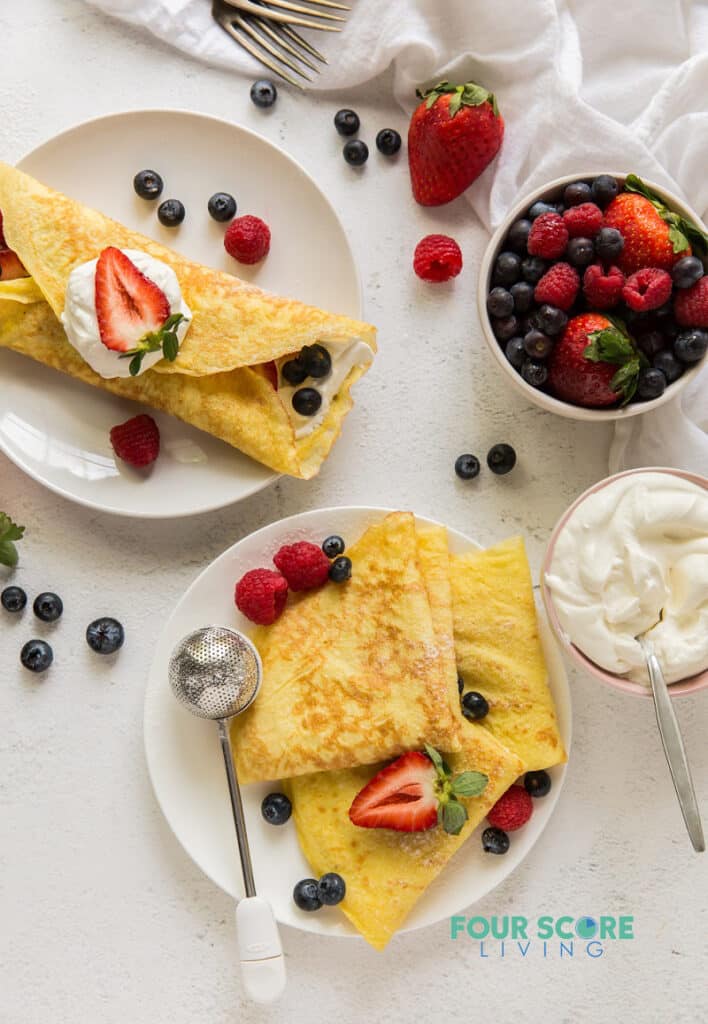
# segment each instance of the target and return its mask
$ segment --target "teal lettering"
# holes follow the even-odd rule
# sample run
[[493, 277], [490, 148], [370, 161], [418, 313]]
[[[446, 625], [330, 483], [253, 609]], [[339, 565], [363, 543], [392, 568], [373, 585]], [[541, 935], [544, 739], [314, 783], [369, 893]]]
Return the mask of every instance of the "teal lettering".
[[486, 918], [480, 917], [473, 917], [468, 919], [467, 927], [467, 931], [470, 937], [476, 939], [483, 939], [489, 934], [489, 923]]
[[542, 916], [538, 918], [537, 935], [538, 939], [547, 939], [552, 937], [553, 933], [553, 918], [550, 916]]
[[615, 917], [608, 917], [602, 916], [600, 919], [600, 938], [603, 939], [609, 938], [614, 940], [616, 937], [615, 931], [616, 925]]
[[573, 939], [573, 931], [563, 931], [562, 925], [566, 924], [572, 928], [573, 920], [571, 917], [565, 916], [557, 919], [555, 929], [557, 936], [562, 939]]
[[452, 940], [456, 940], [459, 933], [464, 931], [465, 927], [465, 917], [456, 915], [450, 918], [450, 937]]
[[511, 939], [527, 939], [527, 920], [525, 917], [513, 915], [511, 921]]
[[619, 939], [634, 939], [633, 926], [633, 916], [620, 916], [619, 921]]
[[493, 937], [497, 939], [503, 939], [507, 937], [509, 921], [508, 917], [506, 916], [500, 919], [495, 916], [491, 918], [491, 932]]

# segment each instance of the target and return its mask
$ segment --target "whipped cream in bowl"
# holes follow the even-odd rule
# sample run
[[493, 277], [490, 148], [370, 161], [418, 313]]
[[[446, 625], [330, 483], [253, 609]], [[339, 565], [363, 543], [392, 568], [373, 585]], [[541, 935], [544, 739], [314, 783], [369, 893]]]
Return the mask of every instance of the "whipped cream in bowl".
[[625, 472], [611, 477], [585, 492], [567, 511], [555, 528], [545, 556], [541, 578], [542, 595], [552, 627], [573, 658], [593, 675], [629, 693], [651, 696], [644, 655], [637, 637], [644, 633], [651, 640], [673, 695], [708, 686], [708, 479], [689, 473], [660, 468]]

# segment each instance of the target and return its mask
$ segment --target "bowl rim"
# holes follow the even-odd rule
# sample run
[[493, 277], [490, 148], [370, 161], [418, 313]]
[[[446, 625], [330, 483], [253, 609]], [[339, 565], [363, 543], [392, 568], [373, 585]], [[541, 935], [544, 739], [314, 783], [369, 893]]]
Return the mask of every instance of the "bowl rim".
[[[585, 655], [570, 639], [563, 629], [558, 618], [550, 589], [546, 583], [546, 574], [550, 567], [558, 537], [573, 513], [591, 495], [619, 479], [629, 476], [650, 473], [661, 473], [687, 480], [708, 491], [708, 478], [693, 472], [669, 467], [651, 466], [625, 470], [606, 477], [592, 485], [576, 498], [559, 519], [553, 529], [542, 562], [539, 581], [542, 599], [549, 623], [563, 650], [567, 652], [578, 666], [602, 682], [630, 695], [646, 698], [653, 697], [650, 688], [602, 668]], [[672, 697], [684, 696], [708, 688], [708, 667], [694, 675], [668, 685], [669, 692]]]
[[[610, 174], [623, 183], [631, 171], [617, 172], [604, 170], [577, 172], [556, 178], [522, 196], [512, 207], [491, 236], [480, 263], [477, 294], [478, 313], [484, 339], [493, 357], [515, 389], [532, 403], [548, 411], [567, 418], [592, 422], [604, 422], [628, 419], [653, 410], [678, 396], [703, 368], [705, 358], [687, 369], [678, 380], [669, 385], [660, 397], [644, 402], [632, 403], [620, 408], [598, 409], [576, 406], [531, 387], [509, 363], [492, 331], [490, 319], [486, 307], [486, 299], [491, 281], [492, 266], [510, 226], [533, 202], [544, 198], [550, 192], [577, 180], [590, 179], [602, 174]], [[643, 176], [641, 180], [672, 208], [701, 227], [704, 231], [708, 230], [701, 218], [691, 207], [671, 191]]]

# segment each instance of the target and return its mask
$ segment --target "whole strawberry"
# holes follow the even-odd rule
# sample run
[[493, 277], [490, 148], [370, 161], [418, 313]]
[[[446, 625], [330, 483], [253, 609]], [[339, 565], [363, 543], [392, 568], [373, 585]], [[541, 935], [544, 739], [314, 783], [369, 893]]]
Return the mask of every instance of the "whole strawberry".
[[620, 326], [601, 314], [585, 313], [571, 319], [550, 357], [548, 383], [550, 390], [555, 397], [585, 407], [603, 407], [628, 402], [635, 393], [641, 366], [641, 359], [631, 339]]
[[704, 328], [708, 327], [708, 277], [704, 276], [689, 288], [676, 291], [673, 305], [675, 318], [680, 325]]
[[423, 206], [437, 206], [451, 201], [462, 193], [475, 181], [496, 155], [501, 145], [504, 133], [504, 121], [497, 107], [495, 97], [483, 87], [472, 82], [458, 85], [442, 82], [430, 90], [418, 93], [422, 101], [412, 115], [408, 136], [408, 155], [413, 196]]
[[692, 230], [700, 234], [700, 229], [684, 220], [680, 215], [671, 210], [635, 175], [629, 174], [625, 182], [625, 190], [615, 197], [604, 211], [604, 226], [619, 230], [624, 239], [623, 249], [616, 258], [618, 266], [627, 276], [647, 266], [669, 271], [677, 260], [692, 253], [688, 236]]

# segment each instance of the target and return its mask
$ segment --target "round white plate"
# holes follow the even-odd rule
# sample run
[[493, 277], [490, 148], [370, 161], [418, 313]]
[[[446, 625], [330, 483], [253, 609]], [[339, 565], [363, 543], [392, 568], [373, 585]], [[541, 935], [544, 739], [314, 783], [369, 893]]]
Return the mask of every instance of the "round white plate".
[[[18, 165], [33, 176], [204, 264], [227, 270], [266, 289], [353, 317], [361, 317], [361, 287], [351, 249], [333, 207], [309, 175], [279, 148], [249, 130], [209, 116], [180, 111], [138, 111], [92, 120], [61, 134], [28, 154]], [[14, 353], [0, 350], [0, 449], [30, 476], [67, 498], [104, 511], [139, 517], [179, 517], [222, 507], [247, 497], [276, 479], [277, 475], [224, 443], [169, 416], [153, 412], [162, 433], [162, 454], [147, 476], [116, 460], [109, 442], [109, 428], [142, 410], [138, 406], [77, 382]], [[224, 252], [222, 240], [226, 225], [213, 222], [206, 209], [209, 196], [221, 190], [233, 193], [240, 213], [260, 215], [271, 227], [273, 241], [270, 254], [260, 267], [240, 267]], [[156, 216], [157, 204], [138, 199], [131, 184], [135, 173], [146, 166], [159, 171], [166, 182], [163, 198], [178, 197], [186, 204], [186, 219], [178, 229], [162, 228]], [[307, 239], [307, 259], [303, 259], [303, 239]]]
[[[248, 631], [250, 624], [233, 606], [234, 583], [249, 569], [268, 565], [281, 544], [307, 539], [319, 543], [332, 532], [354, 542], [371, 522], [380, 520], [389, 510], [368, 508], [338, 508], [310, 511], [269, 525], [235, 544], [212, 563], [187, 590], [163, 629], [152, 665], [146, 697], [144, 725], [148, 769], [159, 804], [173, 832], [191, 858], [219, 887], [237, 898], [243, 894], [236, 841], [216, 724], [193, 717], [173, 698], [166, 679], [170, 653], [185, 634], [204, 625], [221, 624]], [[482, 827], [468, 840], [415, 907], [403, 930], [413, 930], [446, 918], [478, 900], [508, 876], [532, 848], [550, 818], [564, 781], [565, 765], [549, 770], [554, 784], [548, 797], [535, 801], [533, 818], [514, 838], [509, 853], [501, 858], [483, 853], [480, 838]], [[310, 914], [298, 910], [291, 897], [294, 884], [311, 873], [298, 844], [293, 823], [273, 828], [262, 819], [260, 807], [263, 796], [277, 788], [275, 783], [245, 785], [242, 790], [257, 890], [271, 902], [278, 921], [307, 931], [340, 936], [357, 935], [343, 914], [331, 908]], [[569, 750], [571, 737], [571, 710], [569, 689], [562, 660], [546, 622], [542, 619], [542, 638], [563, 741]], [[451, 552], [460, 553], [479, 546], [464, 534], [448, 529]]]

